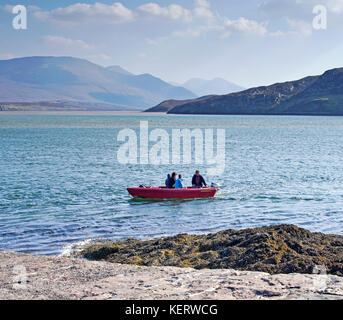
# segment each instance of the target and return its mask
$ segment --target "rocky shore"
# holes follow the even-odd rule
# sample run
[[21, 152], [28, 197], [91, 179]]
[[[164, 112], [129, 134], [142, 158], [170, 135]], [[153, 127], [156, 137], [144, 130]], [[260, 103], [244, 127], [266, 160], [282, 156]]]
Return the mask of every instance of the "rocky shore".
[[8, 252], [0, 252], [0, 299], [168, 299], [304, 299], [343, 299], [343, 236], [315, 233], [290, 225], [277, 226], [242, 230], [229, 230], [207, 235], [180, 235], [172, 237], [142, 241], [132, 239], [114, 242], [96, 242], [90, 244], [77, 254], [79, 258], [38, 256]]
[[103, 260], [109, 262], [131, 264], [142, 266], [164, 266], [187, 267], [198, 269], [232, 269], [244, 271], [258, 271], [273, 274], [281, 274], [297, 273], [310, 274], [317, 273], [321, 270], [329, 274], [343, 276], [343, 236], [318, 233], [313, 233], [307, 230], [291, 225], [274, 226], [240, 230], [229, 230], [207, 235], [192, 235], [184, 234], [171, 237], [143, 241], [132, 239], [114, 242], [109, 241], [92, 243], [81, 251], [80, 256], [90, 260]]
[[59, 257], [36, 256], [28, 254], [22, 254], [7, 252], [0, 252], [0, 300], [18, 299], [25, 300], [31, 299], [96, 300], [126, 299], [135, 300], [144, 299], [163, 300], [167, 299], [178, 300], [209, 300], [213, 299], [224, 300], [251, 299], [258, 300], [291, 299], [311, 299], [330, 300], [343, 299], [343, 277], [318, 275], [290, 274], [271, 275], [267, 273], [218, 269], [214, 270], [207, 269], [199, 270], [188, 268], [166, 267], [141, 267], [133, 265], [124, 265], [112, 263]]

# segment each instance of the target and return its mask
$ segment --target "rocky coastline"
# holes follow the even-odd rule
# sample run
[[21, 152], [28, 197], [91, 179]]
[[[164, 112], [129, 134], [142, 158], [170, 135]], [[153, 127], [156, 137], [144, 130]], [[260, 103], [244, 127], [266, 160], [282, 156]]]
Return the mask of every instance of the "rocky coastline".
[[315, 233], [290, 225], [276, 226], [241, 230], [229, 230], [207, 235], [181, 235], [159, 239], [143, 240], [130, 239], [114, 242], [97, 241], [89, 244], [73, 257], [64, 257], [40, 256], [10, 252], [0, 252], [0, 299], [7, 300], [20, 299], [24, 300], [41, 299], [85, 300], [90, 299], [124, 299], [137, 300], [148, 299], [163, 300], [240, 299], [266, 300], [283, 299], [332, 300], [343, 299], [343, 278], [342, 274], [343, 252], [343, 236]]
[[311, 274], [316, 273], [318, 269], [325, 270], [326, 273], [343, 277], [343, 236], [311, 232], [293, 225], [279, 225], [275, 226], [238, 230], [227, 230], [212, 234], [204, 235], [192, 235], [184, 234], [159, 239], [143, 240], [130, 239], [119, 241], [101, 241], [92, 243], [85, 247], [78, 255], [89, 260], [99, 260], [117, 263], [132, 264], [142, 266], [162, 266], [185, 267], [200, 269], [232, 269], [244, 271], [251, 271], [266, 272], [272, 274], [283, 274], [296, 273]]

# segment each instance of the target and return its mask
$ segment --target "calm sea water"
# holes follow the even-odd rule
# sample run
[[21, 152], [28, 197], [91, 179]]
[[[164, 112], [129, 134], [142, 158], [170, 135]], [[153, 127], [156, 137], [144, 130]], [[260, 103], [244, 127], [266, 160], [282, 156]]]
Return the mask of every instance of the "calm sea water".
[[[343, 234], [343, 117], [216, 116], [81, 115], [50, 115], [0, 114], [0, 250], [10, 250], [43, 254], [59, 254], [69, 244], [88, 239], [104, 238], [117, 239], [130, 237], [141, 238], [169, 235], [180, 233], [204, 233], [231, 228], [241, 228], [286, 223], [294, 224], [315, 231]], [[163, 128], [169, 131], [173, 128], [225, 128], [227, 157], [225, 173], [219, 177], [205, 177], [210, 182], [217, 182], [224, 186], [215, 199], [188, 201], [137, 202], [131, 200], [126, 190], [127, 186], [142, 184], [163, 184], [166, 173], [176, 170], [183, 173], [186, 182], [190, 182], [195, 166], [170, 166], [119, 165], [116, 156], [118, 146], [117, 135], [121, 128], [138, 129], [140, 120], [148, 120], [151, 128]], [[200, 166], [201, 171], [205, 171], [205, 166]]]

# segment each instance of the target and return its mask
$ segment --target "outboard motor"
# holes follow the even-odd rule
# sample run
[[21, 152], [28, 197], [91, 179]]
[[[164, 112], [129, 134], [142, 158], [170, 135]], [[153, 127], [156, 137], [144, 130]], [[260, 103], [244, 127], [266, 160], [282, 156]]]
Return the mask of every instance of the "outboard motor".
[[214, 188], [220, 189], [221, 186], [219, 184], [215, 183], [211, 183], [211, 187]]

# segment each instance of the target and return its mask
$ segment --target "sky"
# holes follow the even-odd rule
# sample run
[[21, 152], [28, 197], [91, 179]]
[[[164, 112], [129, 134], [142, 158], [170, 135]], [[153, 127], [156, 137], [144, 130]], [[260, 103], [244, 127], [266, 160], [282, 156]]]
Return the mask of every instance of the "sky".
[[[182, 83], [193, 77], [208, 79], [220, 77], [247, 88], [298, 79], [310, 75], [320, 74], [329, 69], [343, 66], [343, 0], [151, 0], [132, 0], [116, 2], [109, 0], [90, 1], [48, 0], [2, 0], [0, 4], [0, 60], [28, 56], [72, 56], [87, 59], [102, 66], [119, 65], [135, 74], [149, 73], [171, 82]], [[11, 10], [19, 3], [27, 8], [27, 30], [15, 30], [11, 24], [15, 16]], [[327, 28], [319, 30], [313, 26], [313, 21], [316, 16], [313, 12], [315, 5], [321, 5], [326, 9]], [[324, 26], [321, 19], [319, 25]]]

